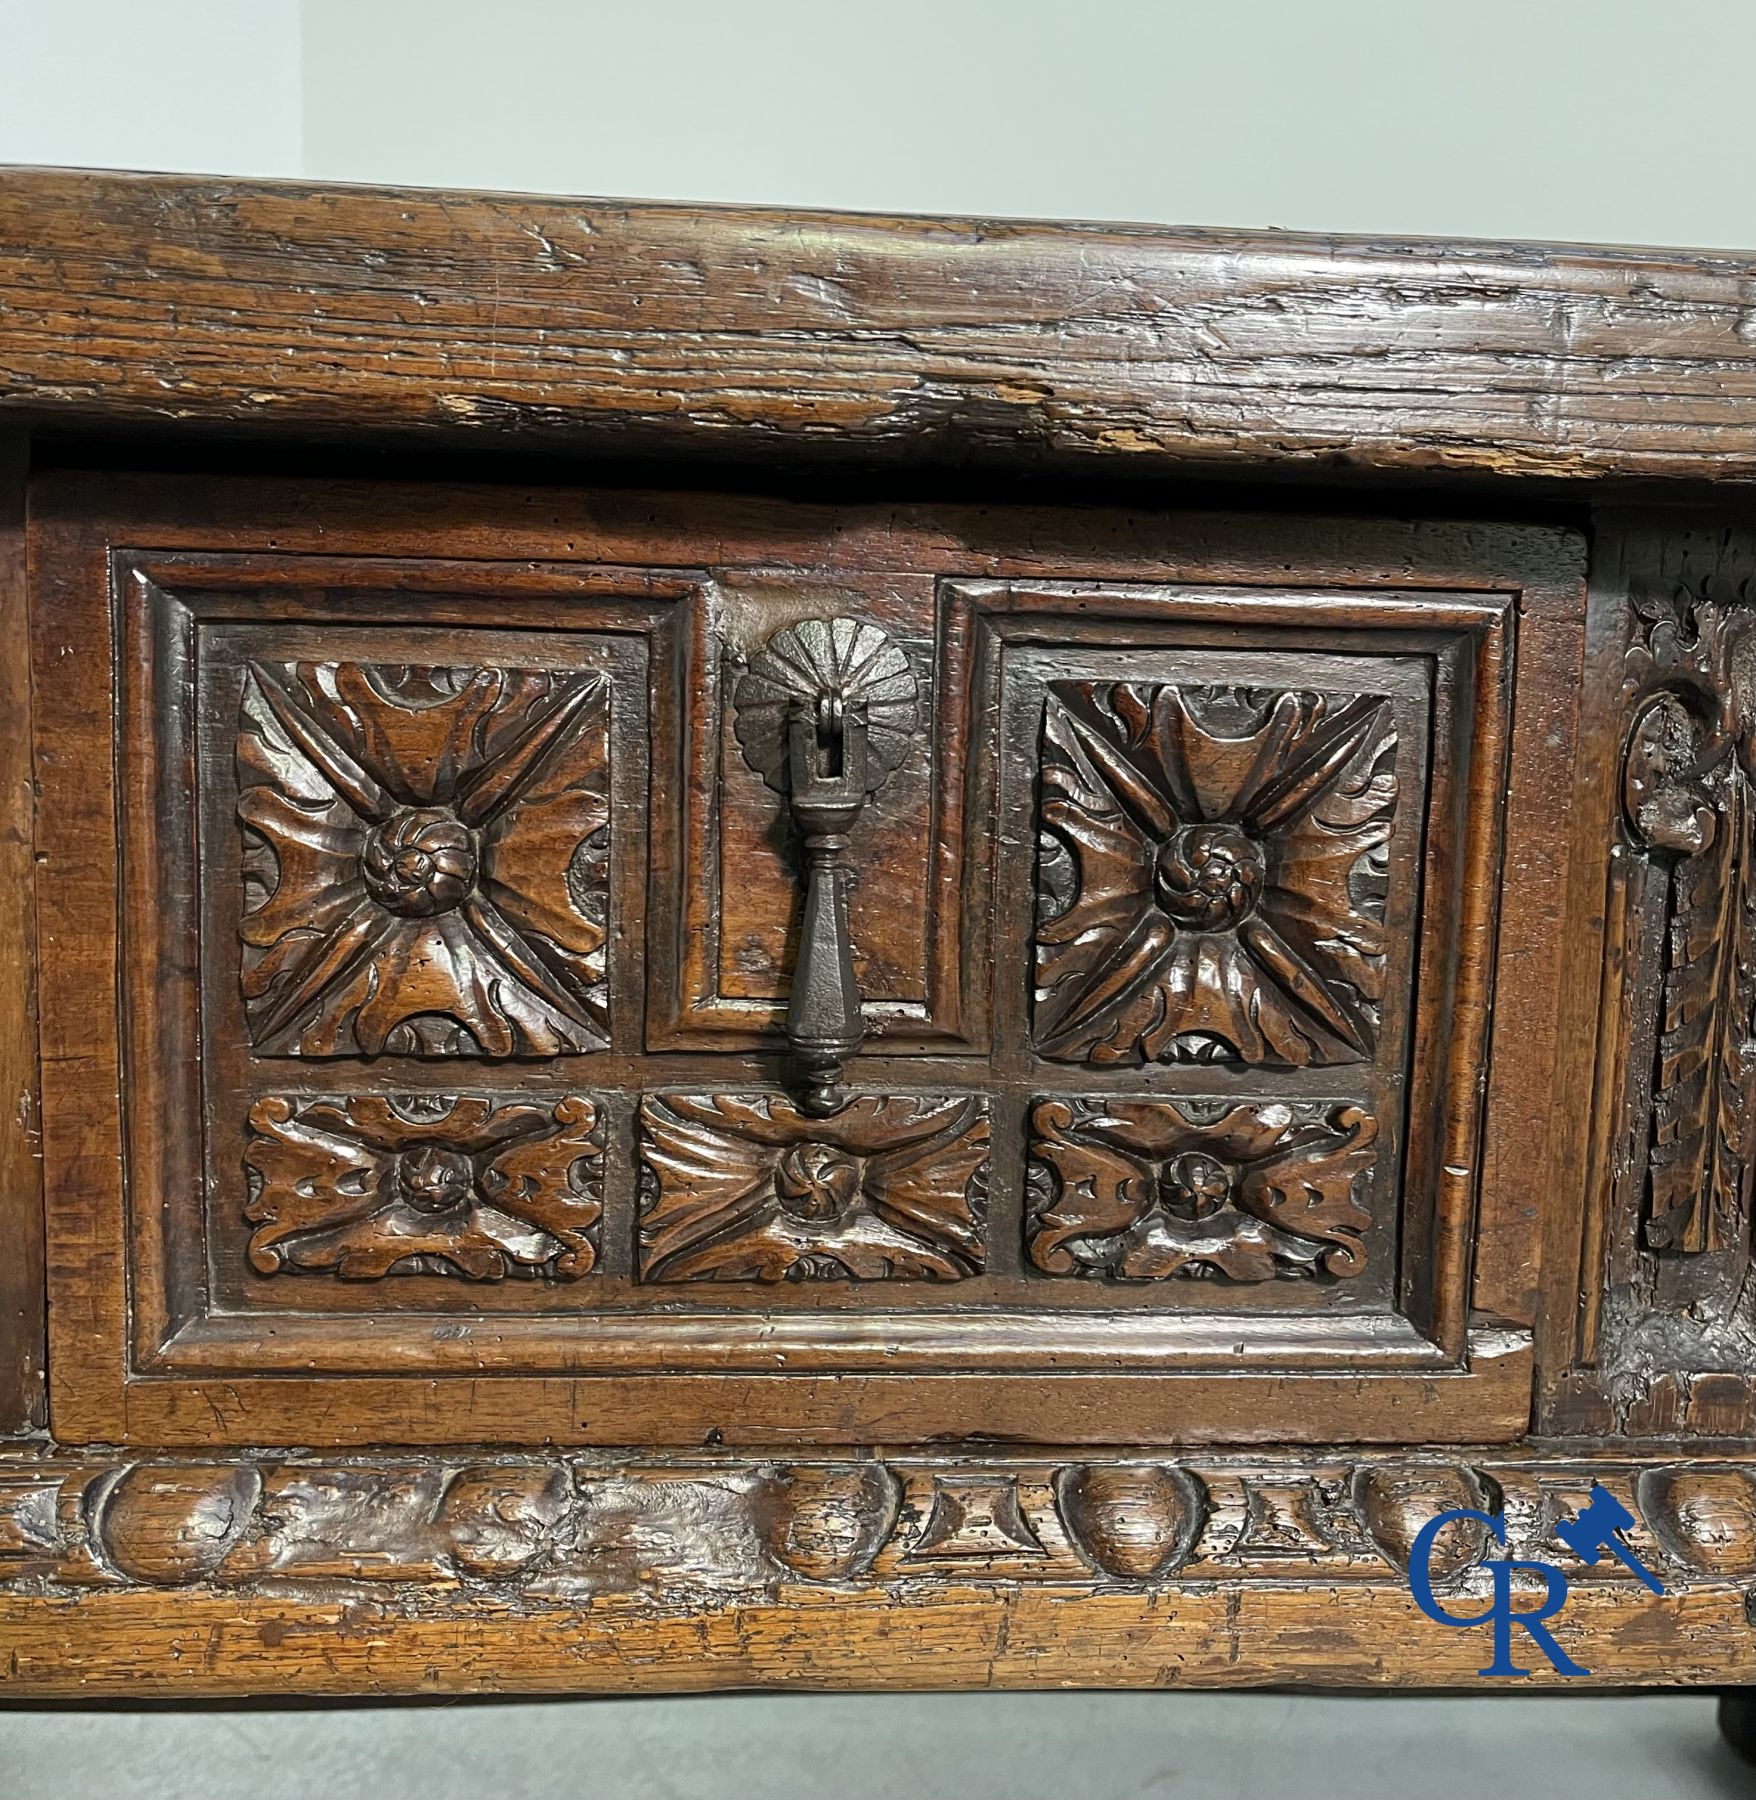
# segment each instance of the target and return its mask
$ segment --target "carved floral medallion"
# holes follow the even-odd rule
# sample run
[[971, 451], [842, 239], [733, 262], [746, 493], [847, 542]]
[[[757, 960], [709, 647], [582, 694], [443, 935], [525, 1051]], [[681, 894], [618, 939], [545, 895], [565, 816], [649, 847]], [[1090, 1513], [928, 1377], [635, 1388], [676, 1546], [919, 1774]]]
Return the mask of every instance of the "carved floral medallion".
[[1033, 1141], [1028, 1176], [1027, 1250], [1032, 1264], [1049, 1274], [1151, 1280], [1180, 1275], [1230, 1278], [1235, 1281], [1355, 1275], [1366, 1265], [1364, 1238], [1373, 1218], [1359, 1191], [1373, 1160], [1377, 1121], [1359, 1106], [1330, 1103], [1248, 1103], [1193, 1099], [1137, 1101], [1074, 1097], [1038, 1100], [1032, 1112]]
[[245, 850], [242, 985], [250, 1038], [261, 1054], [547, 1056], [605, 1046], [609, 686], [602, 674], [352, 664], [253, 663], [245, 676], [237, 750]]
[[759, 1281], [898, 1278], [956, 1280], [983, 1268], [989, 1125], [987, 1100], [968, 1096], [856, 1096], [829, 1118], [809, 1117], [778, 1094], [648, 1095], [641, 1105], [642, 1211], [639, 1270], [644, 1281]]
[[260, 1099], [251, 1107], [245, 1159], [251, 1191], [244, 1217], [256, 1227], [249, 1244], [250, 1263], [258, 1272], [327, 1271], [349, 1280], [394, 1274], [439, 1274], [485, 1281], [534, 1272], [575, 1279], [594, 1268], [601, 1208], [603, 1135], [597, 1105], [579, 1095], [541, 1103], [406, 1094], [306, 1102], [277, 1096]]
[[1368, 1059], [1376, 1047], [1384, 989], [1387, 856], [1397, 797], [1396, 735], [1386, 699], [1223, 687], [1057, 682], [1049, 689], [1043, 728], [1034, 1036], [1039, 1052], [1055, 1060], [1110, 1064], [1147, 1061], [1228, 1061], [1277, 1066], [1329, 1065]]

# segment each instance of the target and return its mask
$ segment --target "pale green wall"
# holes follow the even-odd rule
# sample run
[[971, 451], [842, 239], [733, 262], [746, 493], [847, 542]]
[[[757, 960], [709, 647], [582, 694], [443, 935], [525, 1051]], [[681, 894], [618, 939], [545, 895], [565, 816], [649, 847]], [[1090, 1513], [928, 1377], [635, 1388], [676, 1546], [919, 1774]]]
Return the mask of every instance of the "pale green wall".
[[305, 0], [304, 167], [327, 177], [808, 205], [1356, 231], [1756, 247], [1756, 0], [779, 0], [620, 4], [453, 0]]
[[0, 0], [0, 158], [633, 196], [1329, 230], [1756, 248], [1756, 0], [949, 0]]

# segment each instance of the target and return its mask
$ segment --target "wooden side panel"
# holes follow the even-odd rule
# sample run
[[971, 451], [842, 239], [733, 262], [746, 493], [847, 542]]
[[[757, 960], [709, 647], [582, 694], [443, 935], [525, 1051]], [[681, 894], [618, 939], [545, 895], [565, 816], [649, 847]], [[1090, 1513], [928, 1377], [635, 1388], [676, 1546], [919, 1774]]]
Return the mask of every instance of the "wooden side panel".
[[1604, 518], [1593, 579], [1588, 676], [1596, 704], [1578, 770], [1577, 838], [1585, 845], [1576, 917], [1597, 913], [1605, 937], [1601, 971], [1583, 969], [1574, 997], [1575, 1032], [1596, 1034], [1596, 1097], [1577, 1135], [1585, 1204], [1579, 1258], [1557, 1263], [1570, 1277], [1553, 1291], [1543, 1424], [1555, 1431], [1748, 1438], [1756, 1432], [1756, 1265], [1752, 1259], [1751, 1189], [1756, 1140], [1756, 528], [1746, 519], [1623, 514]]
[[45, 1415], [43, 1222], [38, 1154], [38, 1093], [35, 1018], [35, 943], [30, 659], [27, 602], [24, 480], [27, 454], [25, 441], [0, 433], [0, 1286], [0, 1436], [41, 1426]]

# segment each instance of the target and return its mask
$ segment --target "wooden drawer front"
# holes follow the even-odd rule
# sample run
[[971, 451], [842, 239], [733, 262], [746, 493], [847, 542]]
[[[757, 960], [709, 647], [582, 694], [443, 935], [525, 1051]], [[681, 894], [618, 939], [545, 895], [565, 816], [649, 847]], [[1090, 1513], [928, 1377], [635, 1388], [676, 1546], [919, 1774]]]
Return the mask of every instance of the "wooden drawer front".
[[[773, 501], [78, 477], [41, 486], [33, 515], [45, 1075], [56, 1434], [66, 1442], [909, 1442], [959, 1432], [1068, 1443], [1511, 1439], [1529, 1417], [1531, 1323], [1550, 1177], [1566, 801], [1583, 615], [1580, 544], [1564, 531], [1333, 520], [794, 506]], [[912, 689], [911, 736], [847, 833], [847, 929], [868, 1037], [832, 1110], [815, 1109], [782, 1030], [801, 947], [803, 862], [785, 784], [749, 755], [738, 680], [779, 631], [814, 618], [881, 626]]]

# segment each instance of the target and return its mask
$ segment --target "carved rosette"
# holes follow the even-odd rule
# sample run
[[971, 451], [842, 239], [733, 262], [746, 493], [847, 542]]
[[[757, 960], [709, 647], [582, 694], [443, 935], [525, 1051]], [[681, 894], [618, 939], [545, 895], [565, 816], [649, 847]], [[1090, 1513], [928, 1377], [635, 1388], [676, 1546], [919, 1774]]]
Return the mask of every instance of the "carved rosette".
[[536, 1103], [421, 1095], [317, 1101], [267, 1096], [252, 1105], [244, 1160], [249, 1179], [250, 1264], [261, 1274], [325, 1271], [350, 1280], [414, 1274], [459, 1276], [480, 1282], [534, 1272], [572, 1280], [596, 1266], [602, 1203], [603, 1129], [595, 1102], [578, 1096]]
[[1047, 1274], [1149, 1280], [1178, 1276], [1221, 1277], [1242, 1283], [1279, 1278], [1355, 1276], [1366, 1264], [1365, 1237], [1373, 1218], [1360, 1192], [1373, 1161], [1377, 1121], [1361, 1107], [1351, 1104], [1056, 1098], [1040, 1099], [1033, 1108], [1027, 1232], [1029, 1260]]
[[1645, 855], [1657, 882], [1640, 896], [1658, 920], [1663, 979], [1655, 1027], [1643, 1241], [1649, 1250], [1692, 1252], [1732, 1248], [1746, 1221], [1756, 1063], [1756, 824], [1753, 820], [1751, 722], [1756, 701], [1756, 635], [1743, 586], [1710, 579], [1697, 586], [1634, 594], [1641, 634], [1628, 653], [1624, 704], [1631, 719], [1623, 766], [1623, 805], [1633, 846]]
[[955, 1280], [980, 1272], [985, 1258], [986, 1189], [990, 1136], [987, 1100], [969, 1096], [856, 1096], [828, 1118], [811, 1117], [779, 1094], [647, 1095], [640, 1108], [642, 1174], [639, 1278], [646, 1281]]
[[259, 1053], [284, 1056], [411, 1055], [549, 1056], [604, 1047], [607, 1041], [606, 939], [609, 808], [609, 685], [601, 673], [257, 662], [246, 673], [237, 748], [244, 855], [242, 987], [250, 1039]]
[[1270, 1066], [1330, 1065], [1369, 1059], [1376, 1046], [1384, 988], [1387, 855], [1397, 799], [1396, 736], [1387, 699], [1224, 687], [1056, 682], [1046, 700], [1042, 746], [1034, 1036], [1039, 1052], [1052, 1059], [1107, 1064], [1147, 1061], [1231, 1061]]

